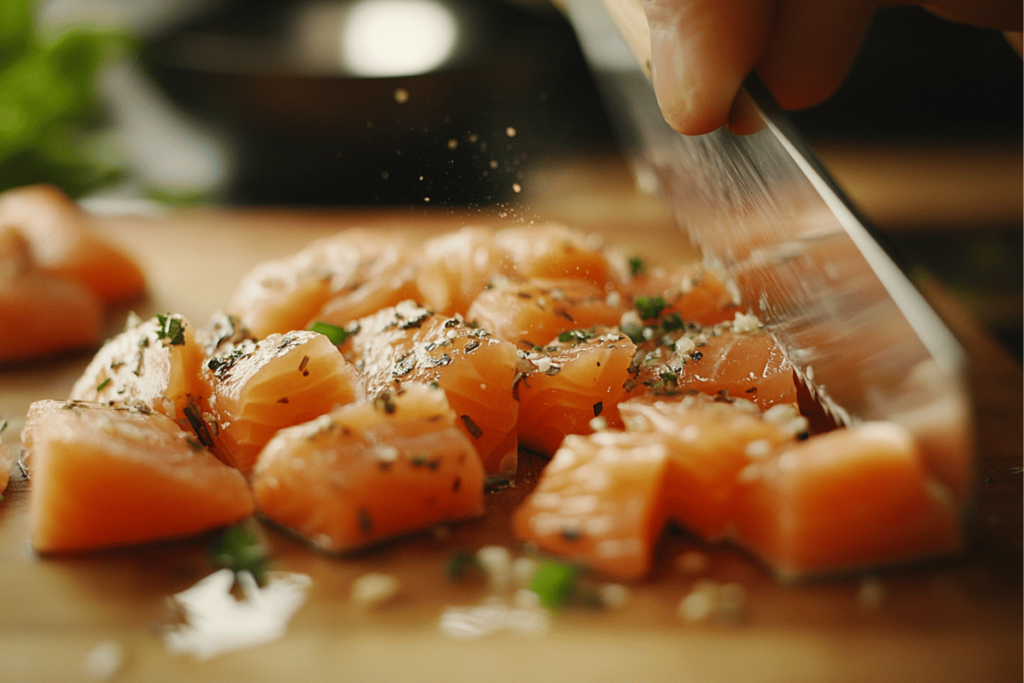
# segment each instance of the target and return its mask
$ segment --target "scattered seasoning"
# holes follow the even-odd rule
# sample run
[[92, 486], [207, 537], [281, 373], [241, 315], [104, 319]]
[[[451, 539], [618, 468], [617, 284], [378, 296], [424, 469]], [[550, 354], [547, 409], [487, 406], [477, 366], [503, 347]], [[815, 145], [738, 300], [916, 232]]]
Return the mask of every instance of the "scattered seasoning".
[[579, 343], [587, 340], [593, 338], [594, 334], [593, 331], [582, 329], [577, 329], [564, 332], [558, 335], [558, 341], [561, 343]]
[[185, 327], [181, 319], [170, 314], [156, 314], [158, 326], [157, 331], [157, 338], [166, 346], [176, 346], [185, 344], [184, 331]]
[[464, 551], [457, 551], [451, 555], [445, 566], [445, 574], [448, 579], [452, 581], [461, 581], [475, 575], [479, 576], [484, 571], [480, 565], [475, 554]]
[[208, 425], [204, 419], [200, 410], [190, 396], [188, 404], [183, 411], [200, 443], [205, 447], [212, 450], [215, 445]]
[[305, 375], [308, 375], [307, 367], [310, 360], [309, 355], [304, 355], [297, 369]]
[[470, 416], [465, 414], [460, 416], [460, 419], [472, 437], [479, 440], [483, 434], [483, 430], [474, 422]]
[[125, 657], [123, 647], [116, 640], [107, 640], [94, 647], [86, 656], [84, 663], [85, 671], [91, 680], [98, 681], [111, 680], [123, 667]]
[[288, 397], [283, 397], [279, 399], [278, 399], [277, 403], [282, 404], [286, 404], [290, 403]]
[[598, 417], [603, 410], [603, 402], [599, 401], [595, 403], [592, 406], [594, 417]]
[[359, 577], [353, 582], [350, 592], [350, 598], [356, 604], [364, 608], [375, 608], [390, 602], [397, 597], [401, 590], [401, 583], [395, 575], [375, 572], [370, 572]]

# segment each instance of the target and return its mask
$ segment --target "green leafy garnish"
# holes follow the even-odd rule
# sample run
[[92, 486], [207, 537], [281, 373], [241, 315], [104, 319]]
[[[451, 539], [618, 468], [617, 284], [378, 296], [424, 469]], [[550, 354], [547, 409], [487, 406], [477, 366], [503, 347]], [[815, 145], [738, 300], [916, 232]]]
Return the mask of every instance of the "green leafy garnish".
[[574, 594], [582, 571], [578, 566], [552, 560], [548, 560], [541, 563], [530, 582], [530, 590], [537, 594], [542, 604], [550, 609], [557, 609], [564, 605]]
[[479, 563], [474, 554], [466, 552], [455, 552], [449, 559], [445, 567], [445, 573], [448, 578], [453, 581], [458, 581], [468, 577], [468, 576], [482, 574], [482, 568]]
[[635, 277], [645, 272], [646, 270], [646, 265], [644, 261], [638, 257], [632, 257], [628, 259], [628, 264], [631, 276]]
[[332, 343], [337, 346], [344, 344], [348, 337], [352, 334], [359, 330], [348, 331], [343, 327], [320, 321], [312, 323], [309, 329], [314, 332], [325, 335]]
[[0, 4], [0, 190], [42, 182], [55, 184], [75, 199], [120, 178], [124, 164], [115, 151], [105, 112], [95, 86], [98, 75], [108, 62], [131, 47], [129, 40], [120, 33], [81, 26], [63, 30], [57, 35], [45, 35], [35, 24], [37, 2], [33, 0], [3, 0]]
[[260, 586], [265, 584], [269, 563], [266, 546], [260, 541], [254, 528], [250, 525], [241, 524], [226, 528], [215, 543], [211, 550], [211, 562], [215, 567], [228, 568], [237, 573], [248, 571]]
[[564, 332], [558, 335], [558, 341], [561, 343], [567, 343], [571, 342], [578, 343], [590, 339], [594, 336], [593, 332], [583, 329], [577, 329]]
[[666, 307], [666, 303], [663, 297], [659, 296], [655, 297], [647, 297], [641, 296], [636, 298], [635, 302], [635, 307], [638, 313], [643, 320], [655, 319], [662, 311]]
[[180, 318], [175, 317], [169, 314], [165, 315], [157, 314], [156, 318], [158, 323], [157, 335], [158, 339], [166, 345], [173, 346], [185, 344], [184, 331], [185, 327]]

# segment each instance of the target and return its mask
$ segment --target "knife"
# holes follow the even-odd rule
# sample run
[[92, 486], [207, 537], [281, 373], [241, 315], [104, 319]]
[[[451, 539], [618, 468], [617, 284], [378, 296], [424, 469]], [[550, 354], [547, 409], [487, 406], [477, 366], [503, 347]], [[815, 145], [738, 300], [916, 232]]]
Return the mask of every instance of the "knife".
[[956, 503], [966, 503], [973, 474], [973, 426], [964, 349], [911, 281], [908, 268], [884, 244], [882, 237], [858, 214], [755, 74], [744, 82], [745, 135], [723, 129], [702, 136], [684, 136], [671, 129], [662, 116], [649, 77], [649, 33], [641, 0], [565, 0], [563, 5], [630, 162], [637, 186], [661, 193], [682, 230], [710, 263], [721, 270], [738, 297], [778, 340], [801, 380], [838, 423], [847, 425], [876, 420], [895, 422], [912, 432], [925, 465]]

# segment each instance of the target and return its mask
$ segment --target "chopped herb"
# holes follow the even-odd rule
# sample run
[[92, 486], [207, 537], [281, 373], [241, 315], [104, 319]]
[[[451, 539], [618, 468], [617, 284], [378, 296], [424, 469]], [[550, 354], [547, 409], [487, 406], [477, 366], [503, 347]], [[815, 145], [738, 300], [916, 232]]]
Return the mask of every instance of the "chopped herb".
[[646, 270], [646, 264], [640, 257], [632, 257], [628, 259], [628, 264], [631, 276], [635, 277], [645, 272]]
[[312, 331], [326, 336], [332, 344], [339, 346], [345, 343], [348, 337], [358, 331], [358, 328], [352, 331], [348, 331], [343, 327], [320, 321], [316, 321], [308, 328]]
[[459, 581], [468, 577], [471, 575], [478, 576], [483, 574], [483, 569], [476, 557], [475, 554], [464, 551], [458, 551], [451, 556], [445, 566], [445, 573], [448, 579], [454, 581]]
[[660, 296], [652, 298], [641, 296], [636, 298], [635, 302], [635, 308], [642, 319], [647, 320], [657, 318], [666, 305], [664, 298]]
[[96, 392], [101, 392], [112, 382], [112, 378], [108, 377], [101, 382], [96, 388]]
[[185, 327], [181, 319], [169, 314], [157, 314], [156, 318], [158, 323], [157, 336], [165, 345], [174, 346], [185, 344], [184, 331]]
[[577, 566], [551, 560], [541, 563], [530, 582], [530, 590], [537, 594], [541, 603], [550, 609], [557, 609], [566, 603], [571, 597], [575, 589], [580, 576], [580, 570]]
[[373, 399], [374, 409], [381, 410], [387, 414], [393, 414], [397, 409], [397, 405], [395, 401], [394, 396], [391, 392], [383, 392]]
[[599, 401], [594, 403], [592, 407], [594, 416], [596, 417], [600, 415], [603, 410], [603, 402]]
[[222, 568], [228, 568], [237, 573], [244, 571], [250, 572], [259, 585], [264, 585], [269, 564], [266, 547], [259, 539], [253, 525], [237, 525], [226, 528], [216, 541], [211, 549], [210, 558], [213, 565]]
[[183, 411], [199, 441], [207, 448], [212, 450], [214, 447], [214, 442], [208, 426], [203, 417], [201, 411], [190, 396], [189, 401]]
[[0, 434], [1, 434], [5, 431], [8, 426], [8, 420], [6, 419], [0, 419]]
[[662, 329], [666, 332], [671, 332], [681, 330], [684, 328], [684, 323], [679, 312], [675, 311], [667, 315], [660, 321]]
[[558, 337], [558, 341], [561, 343], [568, 343], [570, 342], [577, 343], [591, 339], [594, 335], [592, 331], [581, 329], [577, 329], [561, 333]]
[[475, 439], [479, 439], [483, 434], [482, 429], [474, 422], [470, 416], [465, 414], [460, 416], [460, 418], [467, 430]]

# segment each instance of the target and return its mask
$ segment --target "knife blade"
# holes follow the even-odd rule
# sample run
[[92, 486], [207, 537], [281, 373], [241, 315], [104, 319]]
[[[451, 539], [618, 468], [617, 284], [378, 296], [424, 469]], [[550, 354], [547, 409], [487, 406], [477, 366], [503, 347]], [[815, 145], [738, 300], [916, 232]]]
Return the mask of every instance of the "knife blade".
[[778, 340], [797, 373], [821, 404], [841, 425], [881, 419], [901, 424], [912, 432], [925, 464], [959, 503], [969, 495], [974, 443], [965, 351], [908, 277], [909, 267], [899, 265], [876, 230], [861, 217], [754, 74], [744, 84], [745, 135], [722, 129], [700, 136], [681, 136], [664, 121], [650, 82], [649, 33], [641, 0], [565, 0], [564, 6], [631, 165], [638, 187], [660, 192], [683, 232], [725, 276], [739, 298]]

